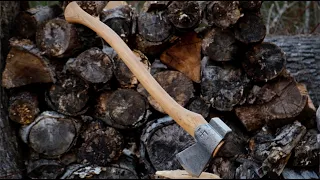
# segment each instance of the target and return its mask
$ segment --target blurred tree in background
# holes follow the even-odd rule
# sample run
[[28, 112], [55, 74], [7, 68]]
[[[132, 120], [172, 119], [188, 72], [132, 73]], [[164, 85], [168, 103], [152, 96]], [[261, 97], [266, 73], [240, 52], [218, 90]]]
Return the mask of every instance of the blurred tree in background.
[[[267, 34], [274, 35], [284, 35], [307, 34], [320, 34], [320, 1], [264, 1], [262, 4], [261, 11], [267, 30]], [[30, 7], [50, 5], [58, 3], [60, 1], [29, 1], [29, 5]], [[127, 1], [127, 3], [135, 7], [138, 11], [142, 8], [144, 1]]]

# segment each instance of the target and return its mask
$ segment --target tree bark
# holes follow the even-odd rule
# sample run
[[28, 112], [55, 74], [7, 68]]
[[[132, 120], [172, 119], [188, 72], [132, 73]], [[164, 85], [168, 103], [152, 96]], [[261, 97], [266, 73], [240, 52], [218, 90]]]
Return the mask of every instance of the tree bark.
[[[0, 172], [0, 178], [9, 178], [18, 179], [22, 178], [22, 164], [18, 150], [17, 137], [11, 123], [9, 122], [7, 109], [8, 103], [7, 94], [1, 84], [0, 86], [0, 129], [1, 127], [0, 136]], [[9, 43], [9, 39], [12, 34], [12, 29], [13, 25], [12, 23], [16, 14], [19, 12], [20, 5], [20, 1], [1, 1], [0, 5], [1, 11], [0, 19], [1, 23], [0, 35], [1, 39], [0, 50], [1, 57], [0, 62], [0, 72], [2, 72], [5, 64], [5, 58], [8, 53], [9, 49], [8, 47]], [[2, 80], [2, 73], [0, 73], [0, 76]]]
[[320, 36], [312, 35], [296, 35], [294, 36], [269, 36], [264, 39], [265, 42], [273, 42], [278, 46], [285, 52], [287, 57], [287, 61], [286, 68], [290, 73], [296, 80], [296, 81], [300, 83], [304, 83], [307, 87], [310, 96], [316, 108], [320, 105], [320, 88], [319, 90], [320, 84]]

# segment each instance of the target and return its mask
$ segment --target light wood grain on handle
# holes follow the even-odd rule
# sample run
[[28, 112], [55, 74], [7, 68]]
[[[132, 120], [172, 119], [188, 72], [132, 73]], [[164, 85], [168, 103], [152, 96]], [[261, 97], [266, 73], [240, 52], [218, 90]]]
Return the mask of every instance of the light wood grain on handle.
[[170, 116], [186, 131], [192, 136], [194, 137], [194, 131], [196, 127], [207, 122], [201, 115], [188, 110], [184, 108], [175, 101], [159, 84], [145, 68], [141, 63], [139, 59], [119, 36], [110, 28], [106, 25], [100, 21], [91, 16], [79, 7], [76, 2], [70, 2], [66, 8], [64, 14], [67, 21], [71, 23], [78, 23], [88, 27], [97, 33], [101, 37], [117, 52], [120, 57], [143, 86], [149, 93], [159, 104], [169, 116]]

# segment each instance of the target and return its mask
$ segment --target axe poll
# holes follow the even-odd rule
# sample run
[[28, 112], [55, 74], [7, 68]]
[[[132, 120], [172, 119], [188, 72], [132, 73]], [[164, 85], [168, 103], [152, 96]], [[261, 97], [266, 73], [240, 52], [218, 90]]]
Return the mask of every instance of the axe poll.
[[109, 27], [80, 8], [80, 6], [74, 1], [69, 3], [65, 9], [64, 14], [66, 21], [73, 23], [77, 23], [86, 26], [94, 31], [108, 43], [117, 53], [143, 86], [148, 92], [159, 104], [170, 117], [188, 133], [195, 138], [196, 143], [190, 147], [177, 154], [177, 158], [184, 169], [193, 176], [199, 177], [209, 161], [217, 152], [222, 145], [224, 136], [232, 130], [219, 118], [212, 118], [209, 123], [199, 114], [193, 112], [186, 109], [177, 103], [159, 84], [141, 63], [139, 59], [119, 36]]

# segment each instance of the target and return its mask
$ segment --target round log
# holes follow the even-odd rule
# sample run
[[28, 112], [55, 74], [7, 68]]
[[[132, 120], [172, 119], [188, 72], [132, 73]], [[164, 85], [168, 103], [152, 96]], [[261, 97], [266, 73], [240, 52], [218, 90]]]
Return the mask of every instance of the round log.
[[202, 69], [202, 80], [200, 84], [201, 86], [201, 94], [204, 100], [211, 103], [212, 107], [220, 111], [231, 111], [235, 105], [239, 104], [241, 101], [246, 88], [247, 88], [249, 81], [244, 72], [239, 68], [230, 65], [218, 66], [212, 65], [208, 65]]
[[261, 16], [254, 13], [245, 13], [244, 16], [239, 19], [235, 26], [234, 30], [236, 39], [245, 44], [256, 43], [260, 43], [262, 42], [266, 35], [266, 27]]
[[16, 16], [15, 20], [15, 24], [17, 32], [17, 35], [22, 37], [23, 38], [33, 39], [35, 36], [37, 27], [44, 22], [57, 17], [58, 16], [63, 13], [62, 9], [59, 5], [55, 4], [56, 5], [48, 6], [40, 6], [33, 8], [27, 9], [26, 11], [22, 11]]
[[212, 1], [206, 6], [205, 11], [205, 15], [207, 22], [208, 20], [209, 25], [215, 25], [219, 27], [224, 29], [236, 23], [241, 16], [241, 15], [239, 7], [239, 1]]
[[[109, 1], [76, 1], [77, 4], [86, 12], [91, 15], [95, 17], [99, 17], [99, 16], [101, 12], [106, 6], [108, 2]], [[62, 6], [64, 10], [68, 4], [73, 1], [63, 1]]]
[[40, 52], [30, 40], [25, 39], [21, 40], [15, 39], [10, 39], [10, 46], [12, 47], [6, 59], [6, 65], [4, 70], [2, 74], [2, 86], [6, 88], [11, 88], [23, 86], [28, 84], [39, 83], [48, 83], [56, 81], [55, 77], [55, 73], [50, 65], [49, 60], [42, 56]]
[[202, 41], [202, 50], [203, 54], [209, 56], [211, 60], [218, 61], [229, 61], [235, 59], [239, 48], [237, 44], [236, 45], [236, 40], [234, 36], [234, 33], [230, 30], [229, 29], [221, 30], [218, 28], [214, 28], [208, 32], [205, 36]]
[[141, 144], [140, 151], [142, 159], [146, 163], [147, 167], [152, 174], [154, 171], [182, 169], [180, 164], [175, 155], [195, 143], [194, 138], [187, 133], [171, 118], [172, 117], [167, 116], [150, 122], [144, 127], [141, 137]]
[[257, 82], [260, 81], [264, 81], [266, 82], [270, 80], [274, 79], [280, 75], [285, 69], [286, 61], [286, 56], [284, 52], [276, 45], [272, 43], [263, 42], [263, 43], [254, 46], [249, 49], [245, 54], [245, 58], [242, 64], [243, 67], [246, 73], [252, 80]]
[[38, 159], [40, 160], [31, 161], [30, 159], [27, 163], [27, 176], [32, 179], [55, 179], [59, 177], [63, 173], [64, 169], [65, 169], [63, 165], [56, 160], [42, 159]]
[[210, 108], [210, 104], [206, 103], [201, 97], [197, 96], [196, 96], [192, 98], [191, 98], [189, 102], [186, 106], [186, 110], [187, 109], [194, 112], [199, 114], [203, 116], [205, 118], [207, 118], [209, 114]]
[[[194, 95], [194, 88], [192, 80], [190, 79], [180, 72], [176, 71], [169, 70], [165, 71], [159, 72], [153, 75], [155, 79], [168, 94], [179, 104], [184, 107]], [[140, 83], [137, 88], [137, 91], [146, 96], [151, 106], [156, 110], [162, 113], [165, 113], [163, 109], [161, 107], [152, 97], [142, 86]]]
[[39, 106], [38, 98], [36, 94], [26, 91], [22, 91], [18, 93], [13, 95], [9, 98], [9, 107], [8, 114], [9, 112], [9, 117], [11, 120], [24, 125], [32, 123], [35, 119], [38, 114], [40, 113]]
[[87, 103], [89, 100], [89, 85], [83, 80], [77, 76], [72, 74], [60, 74], [56, 83], [51, 85], [49, 89], [46, 93], [45, 99], [50, 108], [65, 115], [76, 116], [84, 113], [88, 110]]
[[36, 33], [36, 41], [37, 47], [47, 55], [51, 57], [59, 57], [57, 58], [69, 57], [73, 55], [78, 52], [81, 48], [82, 44], [78, 35], [75, 25], [67, 22], [65, 19], [55, 18], [44, 23], [39, 26]]
[[[113, 62], [114, 74], [117, 80], [122, 88], [135, 88], [138, 84], [138, 80], [136, 77], [127, 66], [123, 61], [118, 54], [116, 54], [113, 59]], [[133, 52], [140, 60], [140, 61], [147, 70], [150, 71], [150, 67], [151, 65], [148, 59], [141, 51], [137, 50], [133, 50]]]
[[107, 25], [112, 29], [128, 44], [129, 40], [129, 39], [135, 31], [136, 22], [135, 21], [136, 19], [134, 10], [128, 5], [123, 5], [110, 9], [106, 9], [102, 11], [100, 16], [100, 20]]
[[103, 93], [99, 96], [98, 101], [95, 112], [95, 117], [102, 120], [108, 125], [116, 128], [123, 129], [135, 128], [139, 127], [145, 123], [150, 113], [149, 114], [148, 108], [148, 104], [146, 100], [142, 95], [135, 91], [131, 89], [119, 89], [111, 93], [107, 91]]
[[54, 158], [58, 157], [68, 151], [69, 151], [76, 141], [78, 134], [79, 130], [81, 126], [80, 122], [77, 120], [52, 111], [44, 111], [38, 116], [34, 122], [28, 125], [22, 126], [20, 129], [20, 136], [23, 141], [36, 152], [46, 157], [50, 158]]
[[171, 2], [167, 9], [168, 9], [168, 17], [169, 21], [173, 24], [173, 26], [179, 30], [186, 31], [192, 30], [193, 29], [199, 25], [201, 17], [199, 4], [195, 1], [175, 1]]
[[109, 57], [103, 51], [96, 47], [93, 47], [83, 52], [75, 58], [72, 58], [68, 60], [65, 66], [68, 71], [80, 77], [89, 83], [104, 83], [108, 82], [111, 78], [113, 74], [112, 65], [112, 63]]
[[81, 135], [83, 142], [78, 150], [77, 156], [79, 162], [86, 163], [95, 164], [101, 166], [107, 166], [110, 162], [118, 160], [121, 154], [124, 145], [123, 138], [122, 134], [113, 128], [104, 126], [101, 121], [92, 121]]

